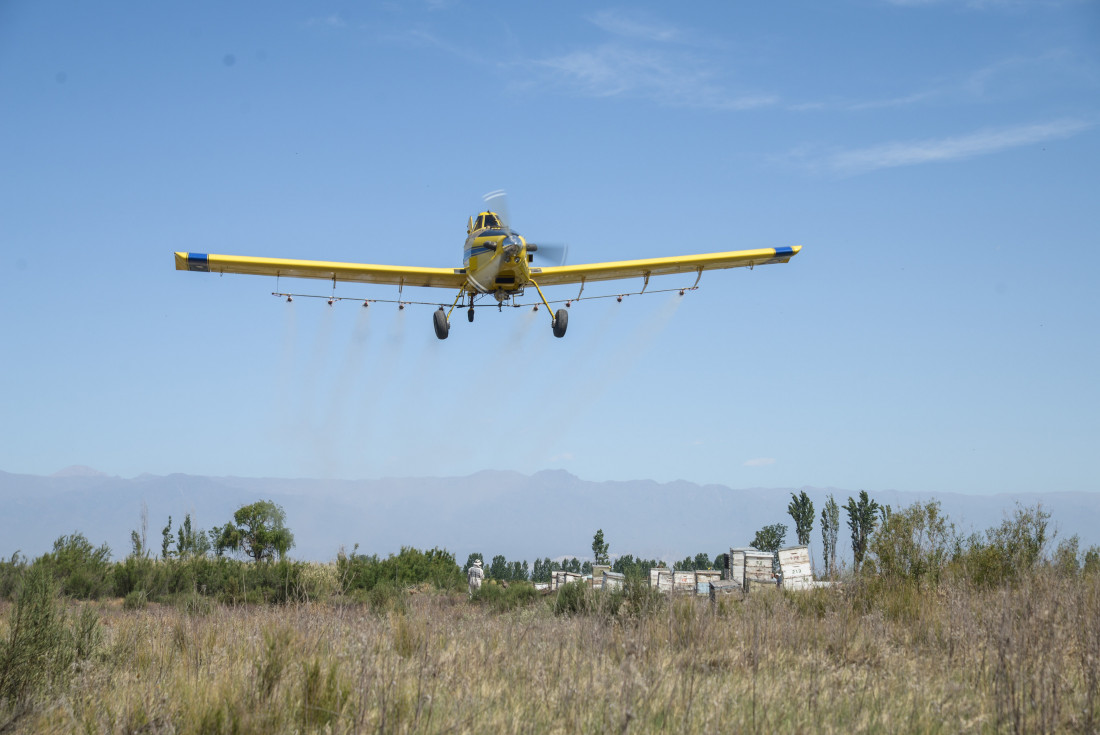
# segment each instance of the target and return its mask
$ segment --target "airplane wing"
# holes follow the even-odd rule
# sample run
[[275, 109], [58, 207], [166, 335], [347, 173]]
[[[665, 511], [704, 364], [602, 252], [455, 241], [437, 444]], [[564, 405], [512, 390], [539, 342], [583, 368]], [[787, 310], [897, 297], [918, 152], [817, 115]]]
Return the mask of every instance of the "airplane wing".
[[423, 287], [438, 287], [458, 290], [467, 280], [463, 271], [450, 268], [431, 268], [334, 262], [196, 253], [175, 252], [175, 269], [216, 273], [230, 273], [316, 279]]
[[569, 284], [594, 281], [645, 277], [681, 273], [701, 273], [701, 271], [787, 262], [801, 250], [801, 246], [782, 247], [693, 255], [538, 268], [531, 268], [531, 277], [541, 286]]

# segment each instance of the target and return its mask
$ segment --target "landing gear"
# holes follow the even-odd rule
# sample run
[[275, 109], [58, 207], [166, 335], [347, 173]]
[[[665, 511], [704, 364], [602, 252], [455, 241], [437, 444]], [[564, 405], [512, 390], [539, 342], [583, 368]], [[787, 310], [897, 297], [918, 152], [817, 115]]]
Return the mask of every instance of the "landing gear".
[[568, 323], [568, 311], [565, 309], [559, 309], [555, 315], [552, 324], [553, 333], [555, 337], [560, 338], [565, 335]]
[[475, 311], [473, 306], [470, 306], [467, 313], [468, 317], [468, 321], [472, 323], [474, 320]]
[[447, 338], [449, 331], [449, 325], [446, 314], [442, 306], [433, 315], [433, 323], [436, 335], [438, 339], [443, 340]]

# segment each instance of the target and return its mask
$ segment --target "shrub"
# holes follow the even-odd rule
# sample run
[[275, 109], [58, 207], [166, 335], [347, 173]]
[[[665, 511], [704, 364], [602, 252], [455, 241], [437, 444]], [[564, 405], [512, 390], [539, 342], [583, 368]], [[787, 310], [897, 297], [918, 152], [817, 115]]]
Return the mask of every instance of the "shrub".
[[1013, 516], [1005, 519], [1000, 526], [989, 529], [985, 535], [973, 534], [964, 542], [957, 542], [953, 563], [958, 573], [969, 579], [972, 584], [987, 588], [1016, 583], [1022, 579], [1027, 578], [1041, 559], [1048, 542], [1047, 529], [1050, 515], [1038, 505], [1033, 508], [1024, 508], [1018, 505]]
[[540, 597], [539, 593], [532, 584], [517, 582], [512, 583], [507, 587], [490, 582], [486, 582], [471, 597], [472, 602], [480, 604], [488, 604], [494, 611], [503, 612], [530, 605]]
[[1079, 551], [1079, 539], [1077, 534], [1063, 540], [1057, 545], [1051, 562], [1055, 571], [1064, 576], [1076, 576], [1080, 570]]
[[951, 546], [955, 537], [954, 527], [943, 513], [939, 501], [932, 500], [925, 503], [917, 502], [907, 508], [889, 514], [881, 528], [873, 534], [869, 542], [870, 561], [879, 574], [892, 583], [904, 582], [913, 583], [919, 590], [922, 586], [938, 584], [943, 570], [949, 559]]
[[403, 547], [398, 555], [382, 559], [374, 555], [362, 555], [353, 552], [350, 556], [342, 554], [337, 558], [337, 578], [341, 580], [345, 591], [358, 590], [370, 590], [384, 581], [400, 586], [408, 586], [427, 582], [439, 589], [455, 591], [464, 588], [466, 580], [453, 555], [445, 550], [437, 548], [424, 552], [411, 547]]
[[558, 588], [553, 610], [556, 615], [573, 615], [588, 612], [589, 608], [589, 602], [588, 598], [589, 588], [583, 579], [563, 585]]
[[0, 650], [0, 705], [17, 706], [35, 694], [65, 680], [75, 656], [71, 633], [66, 629], [66, 614], [57, 600], [57, 586], [45, 567], [36, 564], [31, 567], [25, 576], [11, 613], [9, 637]]
[[125, 596], [123, 603], [123, 608], [127, 610], [143, 610], [147, 605], [148, 599], [148, 595], [144, 589], [134, 589]]
[[1084, 561], [1082, 567], [1082, 572], [1087, 575], [1100, 573], [1100, 546], [1092, 546], [1084, 553]]
[[650, 587], [647, 580], [637, 576], [629, 575], [626, 580], [621, 592], [622, 606], [619, 610], [620, 614], [625, 614], [633, 617], [642, 618], [647, 617], [664, 610], [668, 598], [654, 587]]
[[53, 551], [47, 553], [35, 560], [34, 565], [44, 567], [59, 584], [61, 593], [79, 599], [98, 599], [112, 592], [112, 573], [110, 561], [110, 548], [105, 544], [95, 548], [81, 533], [75, 533], [69, 536], [61, 536], [54, 542]]
[[21, 580], [27, 568], [27, 558], [15, 552], [8, 561], [0, 560], [0, 599], [14, 599]]

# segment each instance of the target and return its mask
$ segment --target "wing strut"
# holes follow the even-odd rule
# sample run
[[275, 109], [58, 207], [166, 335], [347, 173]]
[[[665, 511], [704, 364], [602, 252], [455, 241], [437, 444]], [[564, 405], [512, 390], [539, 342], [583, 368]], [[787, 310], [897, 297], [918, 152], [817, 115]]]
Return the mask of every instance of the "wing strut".
[[704, 269], [701, 265], [698, 269], [698, 273], [696, 281], [693, 285], [692, 290], [696, 289], [701, 278], [701, 276]]
[[[532, 278], [529, 282], [535, 286], [539, 294], [551, 317], [552, 323], [553, 323], [555, 317], [554, 312], [549, 303], [546, 299], [538, 284]], [[583, 291], [583, 285], [582, 288]]]

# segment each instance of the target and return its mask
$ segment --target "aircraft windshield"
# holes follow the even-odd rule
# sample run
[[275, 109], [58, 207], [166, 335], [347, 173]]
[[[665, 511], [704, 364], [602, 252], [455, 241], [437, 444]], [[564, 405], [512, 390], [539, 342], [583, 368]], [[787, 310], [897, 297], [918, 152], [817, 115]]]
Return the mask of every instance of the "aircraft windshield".
[[500, 228], [501, 226], [499, 219], [494, 213], [484, 213], [478, 217], [477, 224], [477, 229], [488, 228]]

